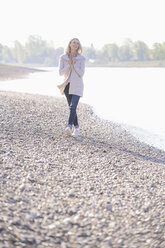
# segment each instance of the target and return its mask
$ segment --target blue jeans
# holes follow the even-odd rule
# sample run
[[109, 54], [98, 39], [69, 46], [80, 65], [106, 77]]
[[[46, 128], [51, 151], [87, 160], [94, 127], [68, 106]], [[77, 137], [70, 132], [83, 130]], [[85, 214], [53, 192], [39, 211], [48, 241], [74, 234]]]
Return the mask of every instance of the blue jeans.
[[76, 111], [77, 107], [80, 97], [81, 96], [75, 95], [73, 95], [69, 94], [69, 88], [70, 84], [69, 82], [65, 88], [64, 93], [67, 99], [68, 105], [69, 105], [70, 113], [68, 122], [68, 126], [72, 127], [73, 124], [76, 127], [80, 126], [78, 124], [78, 120]]

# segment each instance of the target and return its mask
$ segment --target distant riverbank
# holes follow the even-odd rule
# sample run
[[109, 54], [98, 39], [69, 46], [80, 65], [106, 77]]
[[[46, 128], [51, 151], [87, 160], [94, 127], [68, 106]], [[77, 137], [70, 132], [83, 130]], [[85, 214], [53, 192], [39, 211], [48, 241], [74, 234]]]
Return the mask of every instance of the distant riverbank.
[[[25, 77], [30, 73], [45, 71], [46, 70], [36, 69], [37, 68], [43, 68], [48, 66], [44, 64], [22, 64], [24, 65], [16, 64], [9, 64], [11, 65], [5, 64], [0, 64], [0, 81], [4, 81], [4, 80], [20, 78]], [[165, 61], [125, 61], [123, 62], [111, 62], [103, 64], [104, 63], [98, 63], [92, 62], [94, 63], [88, 62], [86, 62], [86, 67], [102, 67], [125, 68], [136, 68], [134, 67], [141, 68], [153, 67], [164, 68], [165, 66]], [[53, 68], [58, 66], [49, 66]]]
[[105, 64], [93, 63], [86, 63], [87, 67], [165, 67], [165, 61], [127, 61], [123, 62], [110, 62]]
[[20, 78], [25, 77], [30, 73], [39, 72], [43, 71], [45, 70], [41, 70], [33, 68], [32, 68], [21, 66], [12, 65], [0, 64], [0, 81], [2, 81], [12, 79]]

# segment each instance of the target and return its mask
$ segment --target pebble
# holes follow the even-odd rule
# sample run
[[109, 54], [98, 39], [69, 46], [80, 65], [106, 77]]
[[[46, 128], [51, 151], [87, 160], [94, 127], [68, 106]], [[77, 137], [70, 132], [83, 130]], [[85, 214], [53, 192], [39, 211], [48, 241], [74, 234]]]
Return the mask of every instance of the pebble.
[[25, 184], [21, 184], [19, 188], [22, 193], [25, 189]]

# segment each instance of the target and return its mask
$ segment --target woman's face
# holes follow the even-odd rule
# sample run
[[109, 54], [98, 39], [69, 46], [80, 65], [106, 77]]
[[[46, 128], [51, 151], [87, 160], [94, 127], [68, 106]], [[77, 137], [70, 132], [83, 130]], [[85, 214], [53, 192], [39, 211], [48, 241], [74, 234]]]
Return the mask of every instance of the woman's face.
[[72, 51], [77, 51], [79, 47], [79, 41], [77, 39], [73, 39], [70, 43], [71, 52]]

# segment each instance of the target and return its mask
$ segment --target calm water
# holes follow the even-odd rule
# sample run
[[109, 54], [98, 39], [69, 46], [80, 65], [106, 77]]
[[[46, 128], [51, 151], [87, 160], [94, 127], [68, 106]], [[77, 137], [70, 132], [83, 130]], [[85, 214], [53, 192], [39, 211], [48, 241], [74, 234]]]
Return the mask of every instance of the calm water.
[[[92, 105], [96, 114], [105, 119], [120, 123], [126, 128], [130, 130], [132, 134], [140, 140], [159, 148], [165, 150], [165, 119], [164, 115], [165, 99], [164, 95], [165, 89], [165, 68], [86, 68], [84, 79], [85, 89], [84, 96], [80, 101]], [[20, 92], [24, 92], [54, 96], [61, 96], [56, 85], [61, 81], [58, 75], [58, 68], [47, 68], [48, 72], [35, 73], [30, 75], [28, 79], [22, 79], [3, 82], [0, 82], [0, 90], [4, 90]]]

